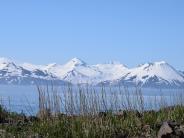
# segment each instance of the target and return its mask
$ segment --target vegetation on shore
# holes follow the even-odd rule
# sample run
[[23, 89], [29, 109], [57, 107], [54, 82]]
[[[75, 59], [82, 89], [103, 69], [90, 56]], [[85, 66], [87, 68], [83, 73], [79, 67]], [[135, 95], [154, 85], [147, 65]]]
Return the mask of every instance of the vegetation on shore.
[[[155, 101], [155, 104], [159, 104], [161, 108], [158, 110], [144, 110], [144, 100], [142, 95], [140, 91], [138, 91], [134, 94], [138, 98], [132, 102], [132, 98], [127, 92], [121, 95], [113, 95], [114, 100], [110, 100], [108, 104], [113, 106], [115, 110], [109, 110], [105, 99], [106, 99], [107, 93], [102, 89], [101, 98], [97, 97], [87, 90], [79, 89], [79, 98], [75, 99], [76, 95], [73, 95], [77, 93], [72, 92], [72, 89], [67, 89], [67, 93], [70, 95], [64, 95], [66, 96], [63, 100], [54, 88], [51, 89], [52, 92], [48, 91], [48, 88], [45, 89], [38, 87], [39, 99], [39, 111], [37, 115], [33, 116], [27, 116], [22, 113], [20, 114], [9, 112], [4, 109], [5, 108], [0, 107], [0, 137], [8, 137], [10, 138], [14, 136], [16, 138], [42, 138], [40, 137], [47, 138], [115, 138], [138, 137], [144, 137], [153, 138], [157, 137], [159, 131], [161, 126], [164, 121], [169, 121], [177, 123], [180, 126], [184, 125], [184, 107], [182, 103], [181, 97], [177, 98], [178, 100], [178, 104], [174, 106], [167, 106], [163, 99], [159, 101]], [[123, 96], [123, 95], [127, 98], [123, 98], [121, 105], [126, 105], [127, 107], [122, 110], [115, 106], [120, 104], [119, 102], [116, 97]], [[61, 110], [64, 105], [63, 112]], [[100, 109], [108, 109], [103, 111]], [[125, 103], [125, 99], [127, 100]]]

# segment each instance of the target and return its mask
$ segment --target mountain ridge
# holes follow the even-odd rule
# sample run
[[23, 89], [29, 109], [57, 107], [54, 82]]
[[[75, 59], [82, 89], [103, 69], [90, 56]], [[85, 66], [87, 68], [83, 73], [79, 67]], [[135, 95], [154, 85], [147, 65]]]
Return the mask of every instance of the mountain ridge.
[[0, 58], [0, 84], [34, 84], [40, 81], [44, 81], [47, 83], [52, 81], [57, 84], [64, 84], [68, 82], [74, 84], [83, 84], [87, 83], [93, 85], [97, 85], [101, 84], [108, 85], [115, 85], [122, 84], [128, 86], [134, 86], [139, 85], [143, 87], [163, 87], [184, 88], [184, 72], [176, 70], [173, 66], [164, 61], [148, 63], [142, 64], [134, 68], [129, 68], [123, 64], [118, 62], [114, 62], [103, 64], [89, 65], [82, 60], [78, 58], [74, 58], [69, 61], [65, 64], [61, 65], [56, 63], [52, 63], [47, 65], [35, 65], [28, 63], [18, 64], [13, 61], [6, 58]]

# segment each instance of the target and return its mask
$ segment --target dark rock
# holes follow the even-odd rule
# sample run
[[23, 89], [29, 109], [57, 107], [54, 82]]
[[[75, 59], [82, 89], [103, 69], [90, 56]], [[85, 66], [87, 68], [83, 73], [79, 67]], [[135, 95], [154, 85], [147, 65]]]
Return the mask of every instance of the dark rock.
[[128, 138], [128, 135], [126, 134], [121, 133], [117, 133], [117, 134], [112, 137], [115, 138]]
[[171, 128], [172, 126], [173, 130], [175, 127], [179, 127], [180, 125], [180, 124], [174, 121], [167, 121], [167, 122]]
[[135, 113], [136, 117], [141, 118], [143, 117], [143, 114], [136, 110]]
[[38, 122], [39, 120], [39, 118], [34, 116], [30, 116], [29, 118], [28, 116], [28, 120], [32, 122]]
[[107, 112], [99, 112], [98, 116], [101, 117], [106, 117], [107, 116]]
[[175, 128], [174, 132], [176, 136], [179, 136], [179, 138], [184, 138], [184, 126], [180, 126], [176, 128]]

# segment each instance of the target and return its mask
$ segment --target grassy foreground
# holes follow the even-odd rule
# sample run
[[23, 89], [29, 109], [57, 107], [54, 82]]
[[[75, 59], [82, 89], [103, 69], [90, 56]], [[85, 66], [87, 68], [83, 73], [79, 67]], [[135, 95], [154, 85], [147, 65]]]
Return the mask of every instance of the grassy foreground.
[[[44, 90], [38, 87], [39, 99], [39, 113], [34, 116], [26, 116], [22, 113], [20, 114], [9, 112], [4, 109], [0, 106], [0, 137], [3, 138], [46, 138], [127, 138], [131, 137], [150, 138], [156, 138], [162, 122], [167, 121], [171, 121], [176, 122], [180, 125], [184, 125], [184, 106], [180, 104], [173, 106], [168, 107], [167, 105], [160, 108], [160, 110], [144, 110], [144, 102], [141, 93], [136, 92], [136, 100], [131, 103], [132, 99], [129, 95], [125, 95], [126, 98], [121, 98], [128, 101], [120, 104], [129, 106], [124, 110], [119, 110], [118, 107], [115, 113], [109, 110], [103, 110], [106, 112], [101, 112], [100, 109], [101, 106], [106, 107], [106, 94], [103, 90], [101, 99], [95, 95], [90, 95], [87, 92], [79, 90], [79, 98], [75, 99], [70, 88], [66, 91], [71, 95], [65, 95], [65, 101], [66, 105], [61, 103], [61, 98], [52, 88], [52, 94], [48, 93], [48, 89]], [[110, 105], [120, 105], [119, 101], [115, 100], [118, 95], [113, 95]], [[62, 113], [61, 106], [65, 106], [65, 113]], [[76, 109], [80, 111], [80, 113], [76, 114], [74, 112]], [[132, 105], [134, 104], [139, 107], [138, 110]], [[124, 95], [125, 94], [119, 95], [117, 97]]]
[[109, 112], [102, 112], [98, 114], [100, 115], [94, 116], [69, 116], [61, 114], [56, 117], [48, 116], [44, 118], [33, 117], [27, 117], [22, 114], [9, 113], [0, 109], [0, 122], [1, 123], [0, 128], [1, 128], [0, 135], [2, 137], [11, 137], [15, 136], [17, 138], [37, 137], [50, 138], [114, 138], [133, 137], [137, 136], [138, 137], [149, 137], [153, 138], [157, 136], [157, 131], [158, 133], [160, 123], [164, 121], [169, 120], [175, 121], [181, 124], [184, 124], [184, 107], [176, 106], [177, 107], [167, 108], [157, 111], [149, 111], [141, 113], [134, 111], [125, 111], [118, 114], [113, 114]]

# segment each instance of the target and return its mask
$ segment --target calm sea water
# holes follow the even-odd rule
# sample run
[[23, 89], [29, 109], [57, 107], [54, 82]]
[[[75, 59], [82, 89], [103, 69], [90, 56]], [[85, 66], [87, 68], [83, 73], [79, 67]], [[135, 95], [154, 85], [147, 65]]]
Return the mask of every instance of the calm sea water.
[[[30, 115], [36, 114], [38, 110], [38, 96], [37, 87], [35, 86], [25, 86], [5, 85], [0, 85], [0, 104], [2, 104], [8, 110], [18, 112], [22, 112], [22, 111], [27, 114]], [[145, 106], [148, 110], [149, 108], [149, 103], [154, 102], [156, 98], [159, 99], [159, 102], [166, 101], [169, 107], [169, 105], [178, 104], [178, 100], [180, 101], [184, 101], [184, 99], [182, 99], [184, 94], [184, 90], [178, 89], [161, 89], [163, 90], [157, 89], [141, 89], [144, 101]], [[111, 98], [113, 93], [117, 93], [116, 98], [120, 99], [121, 100], [126, 100], [126, 95], [124, 98], [120, 96], [119, 95], [119, 88], [111, 88], [111, 92], [107, 87], [106, 90], [109, 95], [109, 97], [107, 93], [106, 100], [106, 103], [111, 103], [107, 101], [113, 100]], [[130, 97], [130, 99], [133, 99], [133, 97], [135, 89], [129, 89]], [[94, 88], [95, 90], [98, 95], [101, 90], [101, 88]], [[64, 88], [62, 87], [57, 87], [58, 92], [62, 92]], [[159, 108], [159, 104], [158, 107], [155, 108]], [[175, 96], [177, 96], [178, 99]]]

